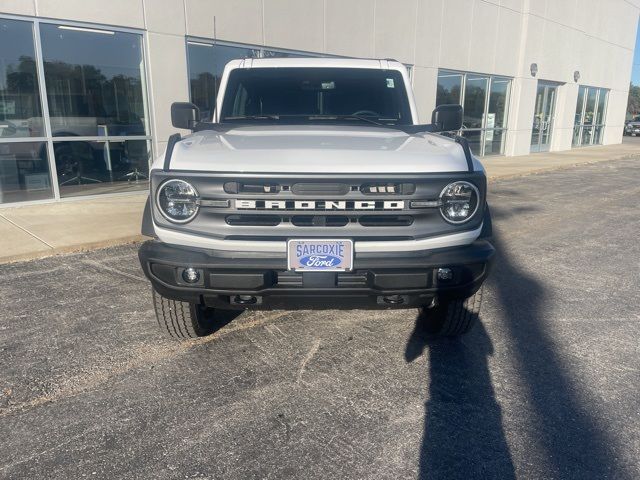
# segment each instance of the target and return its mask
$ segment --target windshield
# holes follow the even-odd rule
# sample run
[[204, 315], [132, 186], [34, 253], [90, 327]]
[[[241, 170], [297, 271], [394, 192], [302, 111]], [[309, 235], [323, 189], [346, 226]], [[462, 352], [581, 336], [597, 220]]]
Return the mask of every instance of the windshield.
[[413, 123], [406, 88], [400, 71], [350, 68], [255, 68], [251, 69], [235, 69], [230, 74], [224, 97], [220, 118], [220, 122], [333, 123], [372, 123], [386, 125], [409, 125]]

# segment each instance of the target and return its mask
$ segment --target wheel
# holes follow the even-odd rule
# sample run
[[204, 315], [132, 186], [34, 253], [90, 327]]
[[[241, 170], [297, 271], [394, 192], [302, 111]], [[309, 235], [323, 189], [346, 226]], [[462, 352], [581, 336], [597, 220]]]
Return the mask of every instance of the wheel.
[[428, 332], [440, 336], [459, 336], [464, 334], [471, 330], [473, 326], [477, 323], [482, 299], [482, 286], [475, 294], [465, 299], [458, 299], [446, 301], [432, 308], [423, 308], [421, 314], [426, 325]]
[[178, 339], [189, 339], [202, 337], [210, 334], [215, 330], [214, 315], [214, 309], [205, 307], [201, 305], [168, 299], [153, 290], [153, 301], [157, 320], [161, 330], [170, 337]]

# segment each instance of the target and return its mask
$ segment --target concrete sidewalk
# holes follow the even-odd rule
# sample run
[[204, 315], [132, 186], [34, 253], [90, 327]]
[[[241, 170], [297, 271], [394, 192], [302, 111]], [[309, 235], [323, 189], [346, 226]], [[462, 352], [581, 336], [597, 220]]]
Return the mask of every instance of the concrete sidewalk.
[[[55, 254], [103, 247], [142, 240], [140, 233], [142, 211], [147, 197], [146, 191], [134, 194], [93, 199], [66, 201], [49, 204], [7, 208], [0, 208], [0, 263], [43, 257]], [[573, 165], [634, 157], [640, 158], [640, 139], [632, 138], [618, 145], [592, 147], [561, 152], [537, 154], [515, 157], [487, 157], [482, 160], [490, 180], [523, 175], [561, 168], [569, 168]]]

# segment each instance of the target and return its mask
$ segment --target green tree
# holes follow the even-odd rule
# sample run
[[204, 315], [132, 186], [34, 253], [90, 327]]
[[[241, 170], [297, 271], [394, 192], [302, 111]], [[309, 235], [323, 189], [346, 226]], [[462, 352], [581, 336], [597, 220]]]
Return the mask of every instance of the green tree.
[[627, 112], [629, 116], [632, 116], [640, 114], [640, 86], [631, 84], [629, 93], [628, 102]]

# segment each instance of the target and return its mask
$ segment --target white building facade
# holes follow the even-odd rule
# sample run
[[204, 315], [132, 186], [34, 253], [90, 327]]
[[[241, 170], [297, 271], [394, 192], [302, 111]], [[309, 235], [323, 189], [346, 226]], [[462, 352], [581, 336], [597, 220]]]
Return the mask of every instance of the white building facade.
[[640, 5], [640, 0], [108, 0], [0, 0], [0, 206], [50, 201], [79, 196], [126, 193], [145, 189], [150, 159], [164, 150], [168, 136], [175, 132], [170, 123], [170, 104], [175, 101], [193, 101], [210, 117], [223, 64], [233, 58], [296, 55], [394, 58], [409, 66], [421, 120], [428, 123], [432, 109], [442, 103], [461, 103], [465, 112], [463, 132], [476, 155], [516, 155], [621, 143]]

